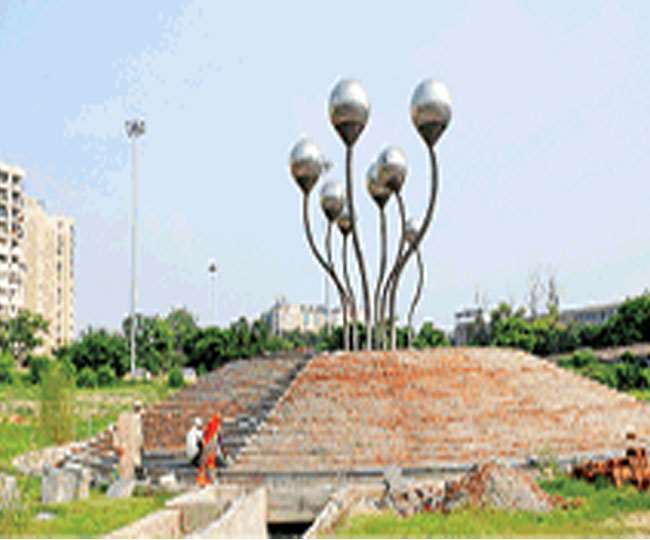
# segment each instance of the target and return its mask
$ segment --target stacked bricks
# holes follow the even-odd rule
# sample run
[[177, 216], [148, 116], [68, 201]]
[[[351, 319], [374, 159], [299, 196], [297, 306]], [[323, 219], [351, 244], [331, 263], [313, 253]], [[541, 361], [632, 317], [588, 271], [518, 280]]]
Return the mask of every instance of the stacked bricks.
[[648, 462], [647, 449], [638, 447], [629, 447], [624, 457], [612, 458], [606, 460], [594, 461], [590, 460], [578, 465], [574, 467], [573, 472], [574, 477], [584, 479], [591, 482], [596, 481], [597, 478], [602, 477], [612, 482], [616, 487], [620, 487], [625, 483], [630, 483], [640, 490], [644, 491], [650, 488], [650, 463]]
[[295, 355], [281, 358], [259, 358], [233, 361], [223, 367], [200, 378], [195, 384], [176, 393], [168, 400], [145, 411], [143, 416], [144, 456], [156, 455], [179, 456], [185, 453], [185, 437], [195, 417], [201, 417], [205, 423], [214, 414], [220, 414], [222, 421], [222, 435], [226, 453], [233, 457], [266, 416], [305, 362], [304, 357]]
[[499, 459], [509, 462], [525, 462], [541, 454], [550, 454], [562, 459], [583, 455], [606, 454], [626, 448], [625, 430], [631, 423], [640, 437], [650, 436], [650, 406], [523, 352], [506, 349], [478, 348], [450, 348], [420, 351], [342, 353], [314, 358], [302, 370], [230, 469], [239, 472], [361, 471], [374, 470], [396, 464], [403, 468], [440, 467], [471, 464]]

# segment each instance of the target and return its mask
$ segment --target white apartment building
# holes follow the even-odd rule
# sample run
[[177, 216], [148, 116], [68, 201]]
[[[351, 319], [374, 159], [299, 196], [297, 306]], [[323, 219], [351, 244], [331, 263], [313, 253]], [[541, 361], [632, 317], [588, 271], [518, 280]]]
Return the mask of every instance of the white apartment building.
[[23, 254], [23, 250], [25, 234], [24, 226], [25, 214], [25, 205], [22, 187], [25, 174], [21, 168], [0, 162], [0, 317], [13, 317], [24, 304], [24, 293], [25, 275], [27, 269]]
[[15, 317], [20, 309], [27, 309], [43, 316], [49, 323], [49, 336], [45, 336], [43, 349], [38, 352], [46, 352], [57, 346], [65, 344], [72, 340], [74, 335], [74, 223], [71, 218], [63, 216], [49, 216], [45, 211], [43, 204], [25, 194], [23, 188], [25, 173], [21, 168], [0, 162], [0, 317], [5, 318]]

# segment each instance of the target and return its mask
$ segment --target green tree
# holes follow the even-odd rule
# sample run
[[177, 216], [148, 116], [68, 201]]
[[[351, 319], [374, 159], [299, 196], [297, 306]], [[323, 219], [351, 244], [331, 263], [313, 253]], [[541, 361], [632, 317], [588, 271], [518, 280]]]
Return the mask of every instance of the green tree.
[[0, 350], [10, 352], [19, 365], [25, 366], [29, 354], [43, 343], [42, 335], [48, 333], [48, 322], [40, 315], [27, 310], [21, 309], [15, 317], [7, 319], [0, 320]]
[[500, 347], [509, 347], [522, 349], [531, 353], [535, 347], [536, 339], [531, 324], [519, 316], [510, 316], [499, 318], [491, 323], [492, 330], [491, 334], [491, 344]]
[[[138, 364], [152, 373], [157, 374], [161, 371], [168, 371], [172, 366], [172, 362], [179, 357], [173, 354], [175, 345], [173, 332], [166, 320], [158, 316], [147, 317], [137, 313], [136, 318], [136, 337], [137, 359]], [[125, 340], [129, 339], [131, 328], [131, 317], [127, 315], [122, 324]]]
[[56, 350], [54, 355], [61, 361], [68, 359], [74, 366], [77, 371], [87, 367], [94, 371], [106, 364], [115, 372], [118, 377], [122, 377], [129, 369], [129, 351], [127, 343], [122, 335], [115, 333], [110, 333], [104, 329], [94, 329], [90, 327], [81, 333], [80, 338], [70, 345]]
[[189, 365], [198, 370], [202, 366], [206, 371], [210, 371], [219, 367], [227, 361], [226, 354], [228, 347], [228, 340], [229, 338], [223, 330], [215, 326], [206, 328], [199, 332], [191, 357], [189, 359]]
[[435, 328], [432, 322], [425, 322], [422, 326], [413, 342], [413, 346], [418, 349], [430, 348], [435, 347], [449, 346], [449, 340], [443, 331]]
[[176, 308], [166, 316], [165, 321], [172, 332], [173, 336], [174, 349], [178, 355], [182, 355], [182, 364], [175, 360], [174, 365], [185, 365], [190, 355], [199, 330], [195, 316], [185, 308]]

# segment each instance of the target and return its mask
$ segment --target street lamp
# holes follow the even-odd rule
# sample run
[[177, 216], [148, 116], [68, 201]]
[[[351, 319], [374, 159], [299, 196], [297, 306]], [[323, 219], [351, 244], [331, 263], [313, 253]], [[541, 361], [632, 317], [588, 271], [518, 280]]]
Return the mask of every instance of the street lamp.
[[131, 172], [132, 182], [132, 202], [131, 225], [131, 309], [130, 318], [131, 322], [130, 329], [130, 364], [132, 377], [135, 377], [136, 361], [136, 331], [137, 327], [136, 312], [136, 284], [137, 274], [136, 270], [137, 254], [137, 197], [138, 193], [137, 184], [137, 138], [145, 134], [145, 122], [141, 119], [133, 119], [125, 122], [127, 137], [131, 140], [132, 168]]
[[[308, 208], [308, 196], [323, 171], [323, 159], [317, 146], [311, 141], [303, 139], [293, 147], [290, 157], [290, 172], [303, 192], [303, 220], [308, 242], [314, 255], [339, 290], [344, 315], [352, 309], [352, 320], [356, 319], [355, 308], [356, 304], [348, 273], [347, 262], [347, 239], [351, 234], [362, 289], [367, 337], [366, 348], [386, 348], [385, 316], [388, 309], [390, 348], [396, 349], [396, 297], [402, 272], [411, 257], [416, 253], [420, 278], [408, 317], [410, 328], [413, 313], [421, 295], [424, 272], [419, 246], [431, 223], [438, 189], [438, 171], [434, 147], [451, 120], [451, 101], [448, 91], [442, 83], [431, 80], [422, 81], [416, 88], [411, 100], [411, 118], [429, 153], [431, 173], [431, 189], [427, 208], [421, 225], [412, 220], [406, 222], [406, 210], [401, 191], [407, 175], [407, 163], [404, 151], [394, 146], [386, 147], [367, 171], [367, 189], [379, 211], [380, 245], [379, 266], [373, 301], [371, 305], [367, 273], [358, 231], [353, 189], [352, 170], [353, 148], [368, 122], [370, 106], [366, 92], [358, 81], [345, 79], [336, 84], [330, 95], [329, 104], [329, 115], [331, 123], [345, 145], [346, 172], [344, 197], [330, 184], [325, 185], [321, 200], [328, 223], [325, 243], [328, 257], [327, 262], [315, 246], [309, 223]], [[393, 193], [397, 202], [401, 232], [395, 259], [389, 274], [385, 278], [387, 242], [385, 208]], [[343, 287], [335, 271], [331, 253], [331, 225], [335, 220], [343, 238], [343, 271], [346, 287]], [[373, 343], [373, 321], [378, 330], [378, 339]], [[344, 322], [344, 336], [348, 337], [347, 326]], [[325, 193], [329, 197], [325, 205]], [[346, 338], [345, 349], [349, 343]]]
[[208, 264], [208, 271], [210, 278], [211, 285], [210, 292], [210, 314], [214, 319], [214, 323], [216, 326], [216, 313], [215, 309], [216, 301], [216, 275], [218, 268], [215, 260], [211, 259]]

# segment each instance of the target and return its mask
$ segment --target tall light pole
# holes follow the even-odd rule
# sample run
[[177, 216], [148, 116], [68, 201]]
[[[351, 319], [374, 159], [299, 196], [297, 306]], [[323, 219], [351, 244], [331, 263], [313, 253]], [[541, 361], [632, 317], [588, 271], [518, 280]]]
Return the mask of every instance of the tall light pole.
[[137, 138], [145, 133], [145, 122], [141, 119], [127, 120], [125, 124], [127, 137], [131, 140], [132, 162], [132, 201], [131, 224], [131, 301], [130, 318], [131, 322], [130, 329], [130, 353], [131, 375], [135, 377], [136, 359], [136, 329], [137, 325], [136, 316], [136, 268], [137, 252], [136, 248], [137, 232], [137, 196], [138, 192], [137, 187]]
[[216, 325], [216, 313], [215, 309], [216, 299], [216, 274], [218, 269], [215, 259], [210, 259], [208, 266], [208, 270], [210, 277], [211, 284], [210, 297], [210, 315], [213, 319], [214, 324]]

